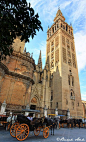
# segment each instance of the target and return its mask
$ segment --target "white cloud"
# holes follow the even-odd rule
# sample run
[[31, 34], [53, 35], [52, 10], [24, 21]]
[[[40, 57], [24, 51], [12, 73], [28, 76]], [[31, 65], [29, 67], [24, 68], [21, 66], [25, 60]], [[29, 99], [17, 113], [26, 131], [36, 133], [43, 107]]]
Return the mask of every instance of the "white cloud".
[[33, 58], [35, 59], [36, 65], [38, 63], [39, 53], [40, 55], [40, 51], [41, 49], [41, 54], [43, 65], [44, 66], [45, 65], [46, 51], [46, 39], [45, 41], [41, 41], [41, 43], [39, 43], [38, 47], [34, 48], [36, 47], [33, 48], [29, 47], [29, 52], [32, 53], [33, 53]]
[[46, 41], [42, 41], [39, 45], [39, 47], [37, 48], [32, 49], [35, 56], [36, 54], [38, 56], [40, 53], [40, 49], [41, 51], [42, 58], [45, 58], [46, 54]]
[[30, 2], [32, 8], [33, 6], [33, 8], [36, 7], [39, 3], [40, 2], [42, 1], [40, 0], [36, 0], [38, 1], [34, 0], [27, 0], [27, 2]]
[[[81, 0], [75, 1], [77, 0], [73, 1], [73, 4], [71, 8], [73, 9], [73, 11], [71, 15], [71, 17], [73, 21], [74, 24], [76, 20], [80, 19], [80, 17], [85, 16], [86, 19], [86, 13], [85, 15], [86, 11], [86, 1], [84, 0], [79, 1]], [[82, 20], [82, 22], [83, 22], [83, 21]]]
[[40, 49], [42, 54], [43, 59], [46, 55], [46, 41], [42, 41], [40, 45]]
[[60, 7], [61, 9], [65, 9], [71, 2], [71, 0], [69, 1], [65, 1], [64, 3], [60, 4]]
[[81, 32], [77, 32], [75, 35], [75, 44], [77, 59], [78, 67], [79, 71], [83, 70], [86, 66], [86, 34], [85, 34]]
[[86, 101], [86, 92], [83, 93], [85, 94], [81, 94], [81, 100], [82, 100]]
[[86, 89], [86, 86], [80, 86], [85, 89]]
[[[75, 21], [81, 17], [83, 15], [86, 19], [86, 13], [85, 15], [86, 11], [86, 7], [85, 9], [86, 5], [86, 0], [80, 0], [82, 1], [78, 0], [59, 0], [61, 1], [57, 0], [52, 0], [54, 1], [50, 0], [43, 0], [45, 1], [41, 0], [36, 0], [38, 1], [34, 0], [27, 0], [27, 2], [30, 2], [32, 7], [34, 8], [36, 12], [38, 12], [43, 18], [44, 16], [44, 21], [45, 19], [48, 23], [49, 21], [52, 22], [52, 17], [55, 16], [55, 15], [57, 11], [59, 6], [60, 6], [61, 10], [63, 9], [64, 11], [64, 8], [66, 12], [67, 11], [71, 9], [70, 17], [69, 18], [71, 17], [72, 22], [75, 23]], [[71, 3], [71, 7], [70, 5]], [[67, 10], [66, 8], [67, 6]]]
[[49, 1], [46, 0], [42, 1], [44, 0], [40, 0], [34, 1], [36, 0], [29, 0], [31, 1], [27, 1], [31, 3], [31, 5], [35, 10], [35, 11], [39, 13], [39, 14], [44, 20], [45, 21], [48, 23], [51, 22], [52, 23], [54, 18], [59, 6], [60, 6], [61, 9], [65, 9], [67, 5], [68, 6], [71, 2], [71, 0], [69, 1], [66, 0], [62, 1], [62, 4], [59, 0], [55, 0], [51, 1], [53, 0], [47, 0]]

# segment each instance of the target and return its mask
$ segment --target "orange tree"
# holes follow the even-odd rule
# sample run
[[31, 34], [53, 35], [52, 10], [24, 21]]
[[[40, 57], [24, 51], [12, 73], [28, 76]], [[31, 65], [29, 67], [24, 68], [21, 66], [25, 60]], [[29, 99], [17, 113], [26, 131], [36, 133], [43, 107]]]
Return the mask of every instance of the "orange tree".
[[21, 37], [20, 39], [21, 41], [25, 40], [25, 42], [29, 42], [29, 41], [30, 36], [33, 40], [34, 35], [35, 35], [37, 34], [35, 33], [41, 29], [42, 31], [43, 29], [41, 25], [41, 21], [39, 19], [38, 13], [36, 14], [35, 15], [34, 10], [31, 6], [29, 2], [29, 5], [26, 0], [0, 0], [0, 59], [6, 58], [7, 55], [11, 55], [13, 51], [13, 50], [12, 46], [11, 46], [13, 42], [16, 37], [17, 36]]

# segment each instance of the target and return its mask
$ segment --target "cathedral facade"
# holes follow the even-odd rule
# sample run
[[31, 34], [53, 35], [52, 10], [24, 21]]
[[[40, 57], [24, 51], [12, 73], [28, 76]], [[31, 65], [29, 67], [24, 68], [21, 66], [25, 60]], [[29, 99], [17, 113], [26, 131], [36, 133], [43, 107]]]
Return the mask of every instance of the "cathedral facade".
[[55, 109], [58, 108], [58, 110], [59, 114], [63, 114], [66, 115], [68, 109], [70, 112], [70, 116], [74, 117], [82, 117], [83, 113], [81, 98], [79, 80], [77, 63], [75, 47], [74, 41], [73, 30], [72, 26], [67, 24], [63, 15], [61, 11], [62, 10], [58, 10], [55, 18], [54, 19], [54, 23], [47, 31], [46, 55], [46, 61], [44, 69], [42, 69], [41, 50], [39, 56], [38, 63], [39, 64], [35, 65], [35, 62], [31, 55], [25, 51], [24, 50], [24, 42], [23, 44], [17, 39], [15, 40], [15, 44], [13, 44], [14, 50], [14, 51], [11, 57], [8, 57], [6, 61], [2, 61], [0, 67], [0, 103], [2, 103], [5, 99], [7, 104], [7, 109], [11, 110], [12, 109], [19, 109], [29, 105], [31, 109], [39, 109], [41, 112], [41, 116], [43, 116], [44, 109], [46, 108], [48, 113], [48, 114], [53, 113], [55, 113]]

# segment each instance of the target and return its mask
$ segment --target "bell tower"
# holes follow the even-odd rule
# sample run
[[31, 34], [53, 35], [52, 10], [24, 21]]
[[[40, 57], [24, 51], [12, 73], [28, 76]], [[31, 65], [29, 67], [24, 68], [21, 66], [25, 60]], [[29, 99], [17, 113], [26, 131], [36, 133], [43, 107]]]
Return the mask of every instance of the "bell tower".
[[[55, 82], [54, 78], [57, 78], [57, 76], [54, 76], [53, 81], [56, 87], [52, 88], [54, 89], [54, 94], [55, 100], [54, 98], [54, 104], [58, 103], [58, 108], [64, 110], [65, 110], [69, 109], [70, 113], [71, 116], [76, 117], [82, 116], [82, 108], [81, 97], [79, 80], [77, 63], [75, 47], [73, 32], [73, 30], [72, 26], [65, 22], [65, 19], [60, 9], [59, 8], [54, 19], [54, 23], [53, 24], [50, 28], [48, 26], [47, 34], [47, 38], [46, 55], [46, 61], [48, 57], [49, 59], [50, 70], [54, 75], [54, 71], [55, 73], [58, 67], [59, 74], [62, 79], [61, 82], [61, 84]], [[62, 91], [58, 92], [57, 88], [60, 88], [61, 90]], [[56, 96], [60, 95], [60, 99]], [[57, 97], [58, 99], [57, 101], [56, 99]]]

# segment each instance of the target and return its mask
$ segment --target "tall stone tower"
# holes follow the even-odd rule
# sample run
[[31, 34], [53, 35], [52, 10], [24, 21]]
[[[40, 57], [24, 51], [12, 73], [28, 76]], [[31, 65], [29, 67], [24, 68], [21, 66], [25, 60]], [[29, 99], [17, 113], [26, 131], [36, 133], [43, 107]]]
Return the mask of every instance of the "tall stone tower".
[[60, 9], [58, 9], [56, 16], [54, 19], [54, 21], [53, 25], [49, 28], [48, 29], [47, 34], [47, 38], [46, 57], [46, 61], [48, 58], [50, 66], [50, 70], [53, 75], [53, 87], [52, 85], [53, 93], [53, 101], [54, 109], [56, 106], [60, 109], [65, 110], [69, 109], [70, 113], [71, 116], [74, 117], [78, 117], [78, 118], [82, 116], [82, 105], [81, 100], [80, 87], [79, 80], [77, 63], [75, 47], [74, 41], [73, 30], [72, 26], [67, 24], [65, 21], [65, 19]]

